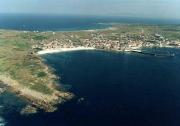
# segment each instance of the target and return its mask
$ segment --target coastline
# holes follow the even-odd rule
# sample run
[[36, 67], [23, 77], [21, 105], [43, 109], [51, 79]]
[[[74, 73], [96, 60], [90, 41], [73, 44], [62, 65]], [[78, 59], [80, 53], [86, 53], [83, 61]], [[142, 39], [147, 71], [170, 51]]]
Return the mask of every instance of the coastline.
[[[121, 28], [115, 27], [111, 27], [106, 29], [96, 30], [79, 31], [65, 32], [30, 32], [8, 31], [2, 31], [0, 35], [2, 40], [8, 40], [9, 43], [7, 47], [7, 41], [1, 41], [2, 45], [0, 48], [2, 60], [2, 64], [1, 69], [5, 71], [0, 72], [0, 81], [7, 85], [9, 90], [16, 93], [20, 97], [24, 98], [30, 105], [38, 109], [43, 109], [47, 112], [52, 112], [57, 109], [57, 105], [69, 100], [73, 98], [73, 94], [69, 93], [68, 91], [63, 92], [57, 87], [55, 87], [59, 85], [54, 81], [57, 78], [53, 71], [50, 70], [48, 65], [43, 62], [41, 55], [58, 53], [75, 51], [98, 50], [108, 51], [125, 52], [131, 52], [135, 51], [140, 52], [143, 46], [150, 47], [156, 46], [161, 47], [173, 47], [180, 48], [180, 40], [176, 39], [172, 40], [165, 36], [149, 32], [149, 34], [134, 32], [138, 29], [133, 29], [133, 27], [127, 26], [121, 26]], [[126, 33], [126, 29], [130, 29], [131, 32]], [[28, 109], [32, 107], [27, 107]], [[11, 68], [11, 71], [8, 69]]]
[[58, 85], [52, 82], [52, 84], [48, 84], [48, 87], [53, 90], [53, 93], [51, 94], [45, 94], [31, 89], [25, 86], [24, 86], [17, 81], [11, 78], [10, 76], [6, 75], [1, 75], [0, 73], [0, 81], [4, 84], [7, 89], [8, 90], [15, 93], [17, 96], [22, 98], [28, 103], [26, 107], [21, 109], [23, 110], [22, 111], [24, 110], [22, 109], [26, 109], [27, 106], [31, 106], [33, 108], [27, 111], [22, 113], [23, 114], [32, 114], [31, 110], [34, 109], [35, 109], [36, 112], [35, 113], [40, 109], [44, 110], [46, 112], [54, 112], [56, 109], [57, 111], [57, 105], [60, 104], [64, 103], [64, 102], [69, 100], [73, 98], [73, 94], [72, 94], [68, 92], [64, 92], [56, 89], [56, 87], [54, 86]]
[[80, 47], [66, 48], [61, 48], [57, 49], [59, 48], [55, 49], [48, 49], [42, 50], [37, 52], [38, 55], [50, 54], [55, 53], [66, 52], [75, 51], [79, 51], [83, 50], [81, 51], [86, 50], [96, 50], [96, 48], [90, 47], [78, 46]]

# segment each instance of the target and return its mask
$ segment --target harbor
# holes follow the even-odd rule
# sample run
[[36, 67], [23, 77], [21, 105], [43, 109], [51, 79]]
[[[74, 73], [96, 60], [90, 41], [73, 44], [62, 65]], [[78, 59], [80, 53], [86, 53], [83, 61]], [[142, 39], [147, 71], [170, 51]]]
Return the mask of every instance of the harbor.
[[175, 53], [169, 51], [159, 52], [155, 51], [157, 52], [150, 51], [140, 50], [132, 50], [129, 52], [139, 53], [140, 54], [153, 56], [158, 57], [174, 57], [175, 55]]

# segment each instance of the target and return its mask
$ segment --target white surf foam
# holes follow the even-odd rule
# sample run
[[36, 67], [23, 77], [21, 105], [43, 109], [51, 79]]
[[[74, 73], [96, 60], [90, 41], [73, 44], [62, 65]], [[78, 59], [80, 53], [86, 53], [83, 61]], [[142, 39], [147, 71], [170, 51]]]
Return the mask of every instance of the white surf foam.
[[6, 125], [6, 121], [4, 120], [5, 119], [0, 116], [0, 126], [5, 126]]

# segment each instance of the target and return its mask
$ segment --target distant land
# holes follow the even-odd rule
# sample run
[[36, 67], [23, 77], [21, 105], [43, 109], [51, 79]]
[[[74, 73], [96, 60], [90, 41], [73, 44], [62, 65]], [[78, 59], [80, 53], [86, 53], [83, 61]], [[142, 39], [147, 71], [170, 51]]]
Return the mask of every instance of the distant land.
[[118, 23], [133, 24], [162, 25], [176, 25], [180, 24], [180, 19], [160, 19], [131, 17], [125, 17], [105, 16], [74, 16], [68, 15], [70, 16], [57, 15], [29, 14], [0, 14], [0, 28], [3, 29], [15, 30], [30, 31], [69, 31], [84, 30], [97, 29], [101, 29], [106, 28], [111, 26], [111, 24]]
[[[29, 31], [5, 30], [0, 30], [0, 81], [6, 86], [0, 90], [2, 91], [7, 90], [16, 93], [20, 97], [27, 101], [30, 104], [20, 112], [25, 113], [35, 113], [38, 109], [42, 109], [48, 112], [52, 112], [56, 110], [56, 105], [64, 103], [64, 102], [73, 98], [73, 94], [72, 94], [67, 91], [62, 90], [58, 82], [59, 77], [56, 76], [51, 68], [44, 63], [41, 57], [42, 54], [57, 52], [66, 51], [70, 51], [95, 49], [100, 50], [122, 52], [126, 52], [135, 53], [133, 52], [143, 53], [143, 48], [160, 48], [164, 47], [171, 48], [180, 48], [180, 26], [174, 25], [157, 25], [123, 24], [113, 24], [111, 27], [103, 29], [95, 30], [71, 31], [61, 32], [47, 31], [49, 32]], [[161, 55], [165, 56], [174, 56], [169, 53]]]

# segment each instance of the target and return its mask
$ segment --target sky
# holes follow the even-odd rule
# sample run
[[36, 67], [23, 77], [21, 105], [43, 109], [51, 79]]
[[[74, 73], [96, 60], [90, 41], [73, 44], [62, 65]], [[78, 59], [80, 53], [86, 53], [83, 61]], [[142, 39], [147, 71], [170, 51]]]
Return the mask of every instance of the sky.
[[21, 13], [42, 14], [49, 14], [70, 15], [79, 15], [108, 16], [138, 17], [149, 18], [161, 18], [180, 19], [180, 0], [0, 0], [0, 13]]

